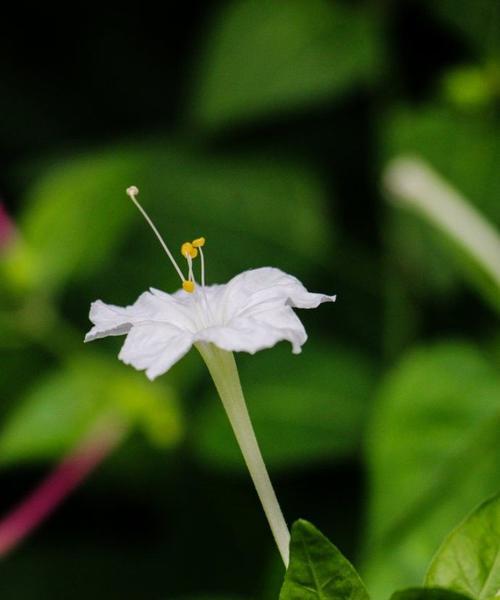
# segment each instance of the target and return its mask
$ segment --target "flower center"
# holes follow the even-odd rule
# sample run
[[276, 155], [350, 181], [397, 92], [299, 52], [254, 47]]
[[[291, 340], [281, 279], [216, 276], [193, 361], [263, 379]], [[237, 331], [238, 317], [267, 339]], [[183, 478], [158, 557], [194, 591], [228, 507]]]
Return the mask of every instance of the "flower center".
[[184, 277], [183, 273], [173, 256], [166, 243], [151, 219], [137, 199], [140, 190], [135, 186], [130, 186], [126, 191], [127, 195], [129, 196], [143, 216], [153, 231], [159, 241], [181, 280], [183, 289], [189, 293], [194, 292], [196, 285], [193, 272], [192, 262], [200, 253], [201, 267], [201, 286], [205, 287], [205, 274], [204, 257], [202, 249], [205, 243], [205, 238], [201, 237], [197, 238], [191, 242], [185, 242], [181, 247], [181, 253], [186, 259], [188, 263], [188, 277]]

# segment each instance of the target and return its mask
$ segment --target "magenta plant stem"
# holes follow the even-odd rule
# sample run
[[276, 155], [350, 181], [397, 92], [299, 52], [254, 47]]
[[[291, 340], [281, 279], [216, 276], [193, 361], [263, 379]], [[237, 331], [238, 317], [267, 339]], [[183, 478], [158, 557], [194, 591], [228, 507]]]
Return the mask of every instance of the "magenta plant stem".
[[96, 430], [68, 455], [63, 460], [41, 483], [35, 490], [0, 521], [0, 558], [8, 554], [34, 530], [49, 517], [61, 503], [110, 453], [117, 445], [122, 438], [124, 431], [122, 427], [112, 427], [108, 424], [106, 428]]
[[0, 251], [8, 246], [7, 245], [13, 241], [15, 231], [13, 222], [9, 216], [1, 201], [0, 202]]

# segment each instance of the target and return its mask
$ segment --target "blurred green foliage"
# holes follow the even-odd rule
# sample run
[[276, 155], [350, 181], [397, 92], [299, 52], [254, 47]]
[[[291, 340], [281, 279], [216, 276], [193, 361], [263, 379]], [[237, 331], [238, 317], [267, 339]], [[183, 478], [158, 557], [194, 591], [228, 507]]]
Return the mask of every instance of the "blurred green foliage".
[[498, 431], [500, 412], [500, 382], [497, 365], [490, 363], [472, 344], [448, 343], [413, 351], [389, 374], [382, 386], [367, 438], [367, 450], [371, 479], [372, 498], [369, 515], [370, 530], [367, 547], [367, 559], [364, 570], [368, 587], [381, 596], [390, 583], [402, 587], [411, 582], [421, 582], [430, 557], [448, 531], [471, 508], [500, 487], [500, 453]]
[[340, 95], [354, 85], [375, 80], [379, 66], [380, 50], [375, 11], [364, 8], [345, 6], [341, 3], [329, 3], [322, 0], [290, 0], [284, 4], [276, 0], [267, 2], [238, 0], [229, 4], [219, 14], [200, 69], [200, 85], [197, 92], [194, 110], [195, 118], [204, 126], [212, 128], [282, 110], [300, 107], [319, 100]]
[[[24, 102], [8, 104], [15, 88], [0, 97], [2, 113], [11, 112], [21, 140], [32, 140], [23, 156], [12, 155], [1, 176], [18, 234], [0, 245], [0, 465], [1, 507], [5, 512], [101, 421], [125, 424], [130, 435], [73, 499], [23, 547], [0, 564], [0, 597], [4, 600], [71, 598], [271, 599], [279, 596], [283, 573], [227, 422], [201, 361], [194, 351], [154, 384], [115, 359], [121, 340], [107, 339], [97, 348], [82, 345], [89, 305], [96, 297], [117, 305], [131, 304], [149, 285], [172, 292], [178, 284], [157, 243], [123, 193], [127, 185], [138, 185], [143, 203], [173, 248], [201, 234], [207, 238], [207, 280], [219, 284], [242, 270], [271, 264], [299, 277], [309, 289], [338, 294], [337, 304], [301, 314], [310, 338], [301, 357], [292, 356], [286, 344], [254, 356], [237, 356], [250, 413], [289, 522], [303, 516], [318, 524], [361, 571], [372, 598], [388, 598], [398, 587], [397, 600], [458, 600], [458, 593], [408, 587], [422, 585], [425, 569], [447, 532], [480, 502], [500, 488], [499, 440], [500, 396], [498, 312], [500, 290], [483, 276], [481, 265], [449, 243], [446, 234], [419, 216], [390, 204], [381, 184], [386, 164], [399, 155], [418, 155], [463, 196], [495, 229], [500, 229], [499, 12], [496, 0], [398, 3], [338, 0], [236, 1], [207, 5], [190, 31], [189, 46], [163, 55], [182, 76], [181, 106], [164, 121], [138, 120], [157, 106], [156, 86], [165, 85], [175, 93], [177, 82], [171, 71], [160, 84], [151, 65], [151, 87], [128, 102], [129, 87], [106, 90], [110, 121], [127, 110], [139, 122], [101, 131], [97, 124], [85, 138], [86, 96], [58, 115], [58, 123], [70, 123], [67, 139], [52, 131], [53, 145], [37, 146], [45, 121], [23, 93]], [[466, 544], [470, 519], [451, 534], [432, 565], [426, 584], [447, 586], [480, 599], [493, 597], [465, 589], [446, 576], [446, 556]], [[346, 558], [310, 525], [303, 523], [294, 529], [294, 545], [302, 534], [334, 554], [349, 577], [358, 578]], [[110, 77], [109, 61], [100, 72], [91, 30], [80, 32], [83, 62], [98, 80]], [[133, 62], [116, 38], [104, 39], [117, 71]], [[134, 45], [135, 70], [146, 79], [153, 58]], [[287, 598], [294, 574], [303, 568], [297, 555], [281, 598]], [[487, 503], [472, 519], [482, 528], [491, 516]], [[53, 103], [66, 88], [54, 86]], [[491, 578], [498, 589], [498, 565]]]

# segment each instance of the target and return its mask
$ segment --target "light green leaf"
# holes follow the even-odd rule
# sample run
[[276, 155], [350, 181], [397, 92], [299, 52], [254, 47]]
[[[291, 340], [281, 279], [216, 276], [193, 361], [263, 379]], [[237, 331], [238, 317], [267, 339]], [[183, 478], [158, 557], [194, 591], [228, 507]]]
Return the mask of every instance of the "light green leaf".
[[290, 109], [322, 100], [344, 92], [352, 86], [371, 79], [377, 72], [380, 51], [376, 15], [364, 10], [322, 0], [289, 0], [284, 3], [277, 0], [262, 2], [255, 0], [239, 0], [224, 7], [214, 24], [203, 63], [200, 67], [200, 82], [194, 106], [195, 119], [209, 128], [283, 109]]
[[390, 600], [468, 600], [468, 596], [463, 595], [448, 589], [428, 587], [430, 588], [410, 588], [393, 593]]
[[487, 110], [489, 106], [493, 104], [495, 97], [498, 92], [494, 78], [488, 69], [478, 65], [472, 65], [468, 64], [455, 67], [447, 72], [443, 78], [442, 85], [443, 97], [450, 105], [466, 111]]
[[303, 520], [299, 520], [292, 526], [290, 552], [290, 563], [286, 573], [285, 580], [279, 596], [279, 600], [306, 600], [310, 599], [327, 600], [368, 600], [369, 596], [362, 581], [354, 568], [338, 549], [311, 524]]
[[498, 435], [500, 420], [500, 381], [498, 370], [471, 344], [450, 342], [419, 349], [410, 353], [389, 374], [380, 392], [370, 424], [366, 449], [369, 468], [371, 493], [368, 540], [363, 573], [370, 588], [376, 597], [388, 596], [394, 588], [418, 584], [423, 578], [426, 566], [444, 536], [468, 510], [500, 487], [500, 439]]
[[168, 445], [175, 443], [181, 434], [181, 422], [174, 395], [168, 387], [151, 383], [140, 374], [99, 358], [76, 358], [66, 367], [43, 378], [24, 399], [20, 400], [14, 409], [7, 417], [0, 432], [0, 465], [24, 461], [52, 459], [71, 449], [92, 427], [95, 423], [103, 418], [115, 419], [120, 423], [134, 423], [143, 428], [154, 443]]
[[[327, 346], [310, 340], [304, 347], [302, 355], [298, 357], [291, 354], [289, 346], [285, 344], [251, 357], [238, 356], [240, 375], [249, 410], [264, 457], [269, 468], [295, 468], [311, 463], [343, 456], [353, 451], [359, 443], [366, 409], [373, 385], [373, 375], [365, 357], [343, 348]], [[202, 460], [220, 467], [232, 469], [245, 469], [244, 464], [216, 392], [211, 392], [198, 416], [194, 438], [197, 452]], [[320, 310], [335, 310], [335, 305]]]
[[447, 537], [434, 558], [426, 576], [426, 586], [442, 586], [467, 595], [478, 600], [490, 600], [499, 596], [500, 588], [500, 495], [497, 495], [482, 504], [455, 529]]
[[98, 153], [59, 163], [47, 172], [31, 190], [19, 224], [22, 234], [21, 238], [4, 257], [3, 266], [8, 278], [20, 287], [41, 288], [44, 292], [53, 291], [61, 287], [69, 277], [74, 278], [86, 275], [101, 267], [103, 262], [111, 257], [132, 214], [124, 200], [124, 189], [129, 181], [134, 180], [145, 163], [145, 157], [116, 148], [112, 153]]

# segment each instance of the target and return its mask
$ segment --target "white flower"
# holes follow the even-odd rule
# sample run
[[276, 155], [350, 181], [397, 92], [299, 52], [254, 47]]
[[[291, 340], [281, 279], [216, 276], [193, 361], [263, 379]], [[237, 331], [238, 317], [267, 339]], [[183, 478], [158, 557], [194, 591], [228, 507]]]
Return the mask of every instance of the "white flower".
[[[226, 284], [206, 286], [203, 247], [206, 239], [200, 238], [182, 245], [181, 252], [188, 262], [187, 280], [166, 244], [151, 220], [137, 200], [138, 189], [134, 185], [126, 191], [155, 233], [181, 280], [183, 288], [171, 295], [155, 289], [143, 293], [133, 305], [125, 307], [109, 305], [99, 300], [91, 305], [90, 318], [94, 325], [85, 338], [85, 342], [108, 336], [128, 335], [118, 357], [123, 361], [146, 373], [151, 380], [164, 373], [195, 345], [206, 363], [225, 409], [260, 499], [285, 566], [288, 566], [290, 534], [264, 464], [247, 409], [232, 351], [245, 351], [251, 353], [273, 346], [281, 340], [290, 341], [294, 353], [299, 353], [308, 336], [292, 308], [315, 308], [324, 301], [335, 301], [335, 296], [309, 293], [296, 278], [275, 268], [266, 267], [244, 272], [236, 276]], [[200, 285], [194, 280], [193, 261], [199, 254], [201, 265]]]
[[125, 307], [109, 305], [99, 300], [91, 304], [90, 319], [94, 325], [85, 338], [86, 342], [107, 336], [128, 334], [119, 356], [122, 361], [146, 372], [147, 377], [152, 379], [164, 373], [197, 343], [211, 343], [226, 351], [244, 351], [252, 354], [262, 349], [271, 347], [283, 340], [291, 342], [293, 353], [299, 353], [307, 337], [304, 327], [292, 308], [315, 308], [324, 301], [335, 301], [335, 296], [311, 293], [294, 277], [274, 268], [265, 267], [240, 273], [224, 285], [196, 286], [192, 293], [182, 289], [171, 295], [153, 288], [143, 293], [133, 305]]

